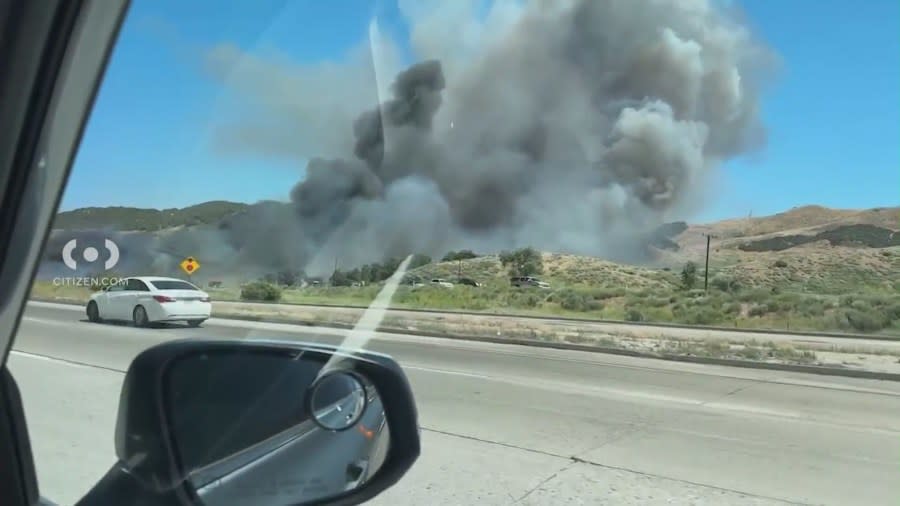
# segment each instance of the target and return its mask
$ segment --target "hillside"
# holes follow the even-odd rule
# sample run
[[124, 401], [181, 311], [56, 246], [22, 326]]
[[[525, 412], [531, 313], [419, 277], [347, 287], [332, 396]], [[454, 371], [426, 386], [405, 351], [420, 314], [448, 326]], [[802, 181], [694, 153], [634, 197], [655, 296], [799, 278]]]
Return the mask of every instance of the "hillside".
[[54, 223], [54, 229], [79, 230], [109, 228], [122, 231], [153, 231], [176, 227], [217, 223], [224, 218], [235, 213], [246, 210], [250, 205], [225, 201], [211, 201], [180, 209], [153, 209], [126, 207], [89, 207], [59, 213]]
[[[881, 290], [900, 286], [900, 235], [900, 208], [857, 210], [830, 209], [819, 206], [804, 206], [770, 216], [727, 220], [706, 224], [669, 223], [662, 226], [649, 239], [656, 258], [640, 266], [616, 264], [602, 259], [545, 252], [543, 277], [555, 285], [633, 288], [672, 286], [677, 285], [677, 274], [686, 262], [694, 262], [702, 269], [705, 261], [706, 235], [711, 233], [710, 275], [732, 279], [744, 286], [830, 293], [859, 290], [860, 285]], [[257, 211], [275, 216], [285, 205], [268, 201], [251, 205], [221, 201], [212, 201], [181, 209], [156, 210], [119, 207], [79, 209], [58, 214], [56, 227], [66, 229], [111, 229], [143, 232], [149, 238], [160, 230], [202, 224], [223, 228], [257, 226]], [[504, 281], [506, 274], [496, 256], [485, 256], [461, 262], [433, 263], [414, 270], [412, 274], [424, 278], [455, 278], [458, 274], [481, 282]], [[58, 262], [61, 245], [50, 249], [58, 253], [47, 260]], [[198, 245], [193, 245], [191, 251], [203, 251]]]
[[[677, 283], [677, 278], [671, 271], [655, 268], [635, 266], [625, 266], [597, 258], [562, 254], [543, 253], [542, 258], [544, 272], [538, 277], [557, 285], [576, 285], [638, 289], [660, 286], [672, 289]], [[482, 257], [455, 262], [442, 262], [429, 264], [409, 271], [410, 276], [426, 280], [434, 278], [454, 279], [458, 277], [469, 278], [485, 284], [495, 283], [508, 284], [508, 274], [501, 264], [497, 255], [488, 255]]]
[[[498, 255], [488, 255], [457, 261], [427, 263], [410, 271], [409, 276], [425, 280], [467, 278], [477, 280], [483, 287], [460, 286], [452, 291], [433, 286], [404, 286], [393, 301], [401, 307], [583, 316], [593, 318], [722, 325], [758, 328], [900, 333], [900, 209], [838, 210], [808, 205], [771, 216], [690, 225], [682, 222], [665, 224], [647, 239], [655, 255], [651, 260], [635, 259], [643, 265], [617, 263], [598, 258], [550, 252], [542, 253], [543, 270], [538, 276], [552, 285], [550, 290], [512, 288]], [[61, 214], [56, 225], [90, 228], [102, 236], [109, 232], [95, 230], [108, 227], [134, 231], [116, 235], [132, 264], [119, 266], [126, 271], [161, 265], [155, 240], [168, 233], [190, 241], [191, 254], [215, 259], [215, 245], [205, 244], [203, 227], [187, 230], [185, 225], [208, 224], [205, 231], [230, 229], [238, 234], [290, 216], [290, 210], [283, 203], [267, 202], [251, 205], [212, 202], [179, 210], [147, 210], [120, 208], [84, 209]], [[381, 277], [364, 281], [361, 286], [329, 286], [328, 281], [318, 286], [299, 287], [293, 282], [285, 282], [284, 301], [335, 304], [368, 304], [378, 292], [378, 281], [392, 268], [367, 266]], [[241, 282], [262, 278], [281, 279], [280, 273], [252, 271], [241, 267], [241, 272], [218, 272], [210, 260], [196, 281], [225, 280], [225, 285], [213, 291], [218, 300], [241, 300]], [[62, 244], [54, 244], [43, 267], [44, 278], [66, 271], [59, 258]], [[689, 261], [697, 266], [692, 289], [683, 286], [681, 272]], [[46, 280], [36, 286], [44, 296], [56, 297], [68, 288], [48, 285]], [[709, 292], [703, 291], [707, 234], [712, 236], [709, 260]], [[61, 232], [56, 242], [69, 239]], [[179, 254], [168, 252], [177, 261]]]
[[686, 256], [694, 256], [704, 253], [708, 234], [712, 235], [714, 248], [723, 250], [764, 251], [784, 250], [803, 245], [822, 246], [863, 246], [879, 248], [897, 244], [892, 232], [900, 230], [900, 207], [860, 210], [832, 209], [819, 206], [803, 206], [770, 216], [724, 220], [712, 223], [691, 225], [686, 230], [672, 238], [680, 247], [679, 253], [674, 255], [664, 251], [660, 260], [669, 263], [678, 263]]

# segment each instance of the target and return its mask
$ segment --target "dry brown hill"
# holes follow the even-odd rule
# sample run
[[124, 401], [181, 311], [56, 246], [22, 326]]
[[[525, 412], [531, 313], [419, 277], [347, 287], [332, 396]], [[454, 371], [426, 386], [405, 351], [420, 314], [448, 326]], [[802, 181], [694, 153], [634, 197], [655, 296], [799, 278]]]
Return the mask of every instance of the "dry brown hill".
[[[585, 285], [613, 288], [637, 289], [658, 287], [669, 290], [678, 284], [678, 274], [686, 262], [695, 262], [702, 273], [705, 259], [706, 234], [712, 234], [710, 261], [710, 278], [730, 278], [746, 287], [775, 288], [812, 293], [838, 294], [863, 290], [890, 291], [900, 287], [900, 233], [892, 234], [900, 228], [900, 208], [857, 210], [831, 209], [819, 206], [804, 206], [774, 215], [748, 219], [731, 219], [708, 224], [692, 225], [670, 238], [681, 247], [677, 251], [659, 250], [659, 260], [651, 265], [623, 265], [596, 258], [564, 254], [544, 253], [543, 260], [545, 269], [541, 277], [556, 285]], [[507, 276], [495, 255], [465, 261], [431, 264], [417, 270], [422, 277], [456, 278], [458, 272], [483, 282], [503, 282]]]

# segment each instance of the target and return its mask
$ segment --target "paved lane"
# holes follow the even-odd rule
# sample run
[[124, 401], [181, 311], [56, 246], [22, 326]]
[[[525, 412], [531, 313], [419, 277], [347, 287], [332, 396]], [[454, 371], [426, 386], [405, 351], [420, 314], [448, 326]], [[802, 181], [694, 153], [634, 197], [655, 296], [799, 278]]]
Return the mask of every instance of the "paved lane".
[[[900, 384], [886, 382], [676, 363], [569, 351], [380, 334], [368, 347], [397, 357], [410, 376], [419, 406], [424, 440], [424, 457], [399, 485], [376, 500], [375, 504], [829, 504], [898, 504], [900, 494]], [[81, 312], [48, 305], [31, 304], [21, 327], [11, 366], [23, 390], [44, 495], [74, 500], [90, 476], [98, 476], [112, 463], [112, 432], [116, 403], [114, 393], [131, 358], [152, 344], [183, 337], [268, 338], [339, 342], [338, 330], [213, 319], [201, 328], [136, 329], [126, 326], [88, 324]], [[78, 467], [80, 481], [65, 473], [69, 466]], [[74, 428], [60, 428], [59, 419], [70, 420]]]

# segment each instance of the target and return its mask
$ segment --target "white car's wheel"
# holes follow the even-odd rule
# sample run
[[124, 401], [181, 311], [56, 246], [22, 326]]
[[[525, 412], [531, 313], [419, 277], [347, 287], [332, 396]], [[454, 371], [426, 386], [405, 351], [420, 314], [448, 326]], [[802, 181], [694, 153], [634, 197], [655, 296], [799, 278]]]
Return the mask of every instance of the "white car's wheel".
[[102, 322], [102, 318], [100, 316], [98, 304], [93, 300], [88, 303], [86, 310], [89, 321], [96, 323]]
[[147, 315], [146, 311], [144, 307], [139, 305], [134, 308], [133, 313], [133, 322], [136, 327], [145, 327], [149, 325], [149, 319]]

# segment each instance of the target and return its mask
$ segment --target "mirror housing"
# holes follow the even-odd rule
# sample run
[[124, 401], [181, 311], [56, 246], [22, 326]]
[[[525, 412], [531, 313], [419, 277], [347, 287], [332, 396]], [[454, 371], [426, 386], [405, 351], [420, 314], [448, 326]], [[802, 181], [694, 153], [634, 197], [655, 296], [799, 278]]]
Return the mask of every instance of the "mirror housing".
[[[307, 388], [312, 391], [335, 370], [362, 379], [374, 387], [380, 399], [390, 436], [390, 444], [383, 463], [373, 475], [358, 488], [313, 504], [346, 505], [363, 503], [395, 484], [408, 471], [421, 452], [417, 411], [409, 383], [399, 364], [387, 355], [361, 350], [345, 350], [330, 345], [295, 342], [214, 340], [190, 339], [167, 342], [145, 350], [134, 359], [126, 374], [121, 392], [114, 447], [119, 461], [117, 466], [149, 493], [170, 496], [174, 494], [197, 504], [203, 504], [187, 487], [188, 470], [182, 468], [174, 438], [172, 421], [167, 411], [166, 375], [170, 368], [181, 359], [192, 355], [236, 352], [293, 354], [298, 357], [313, 358], [329, 365], [329, 371]], [[311, 407], [308, 394], [305, 403], [307, 410]]]

